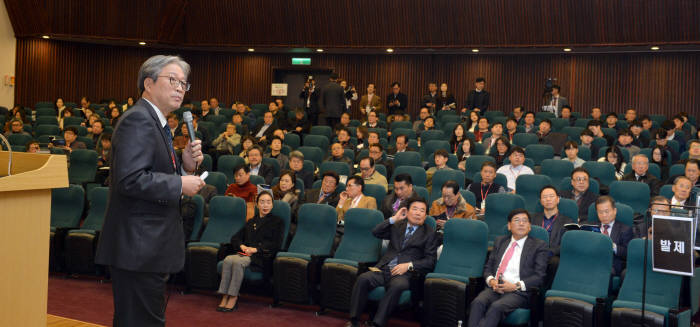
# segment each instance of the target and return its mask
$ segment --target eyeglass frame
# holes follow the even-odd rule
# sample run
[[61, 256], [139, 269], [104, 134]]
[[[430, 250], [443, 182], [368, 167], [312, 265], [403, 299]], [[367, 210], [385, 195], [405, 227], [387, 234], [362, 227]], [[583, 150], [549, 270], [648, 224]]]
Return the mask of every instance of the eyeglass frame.
[[[179, 87], [186, 92], [190, 91], [191, 87], [191, 83], [184, 81], [179, 80], [174, 77], [175, 76], [169, 75], [157, 75], [157, 77], [168, 77], [171, 86], [176, 89]], [[177, 83], [177, 84], [174, 83], [178, 82]]]

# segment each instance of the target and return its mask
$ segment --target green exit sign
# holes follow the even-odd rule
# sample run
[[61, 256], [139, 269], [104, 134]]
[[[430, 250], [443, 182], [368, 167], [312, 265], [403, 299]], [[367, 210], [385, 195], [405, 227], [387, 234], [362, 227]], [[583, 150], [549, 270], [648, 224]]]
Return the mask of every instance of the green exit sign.
[[311, 58], [292, 58], [292, 65], [311, 65]]

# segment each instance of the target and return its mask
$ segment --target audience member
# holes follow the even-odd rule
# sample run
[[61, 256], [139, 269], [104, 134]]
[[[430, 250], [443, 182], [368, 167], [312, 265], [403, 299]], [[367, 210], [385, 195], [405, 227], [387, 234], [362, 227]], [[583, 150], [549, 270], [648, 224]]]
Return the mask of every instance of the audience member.
[[91, 124], [90, 132], [87, 135], [88, 138], [92, 139], [92, 140], [94, 144], [98, 144], [101, 136], [104, 131], [103, 124], [102, 120], [97, 120]]
[[490, 95], [488, 91], [484, 90], [485, 84], [485, 80], [482, 76], [475, 79], [475, 89], [469, 92], [465, 106], [462, 108], [462, 112], [466, 112], [466, 110], [470, 110], [478, 112], [482, 115], [488, 109], [490, 102]]
[[387, 154], [390, 159], [393, 160], [394, 156], [398, 153], [400, 153], [408, 151], [416, 151], [416, 149], [410, 148], [408, 146], [408, 136], [404, 134], [400, 134], [395, 137], [395, 145], [387, 150]]
[[491, 125], [491, 134], [489, 137], [482, 139], [482, 143], [486, 149], [486, 154], [491, 154], [492, 148], [496, 146], [496, 141], [503, 136], [503, 124], [500, 122], [496, 122]]
[[236, 131], [236, 125], [232, 123], [228, 123], [226, 126], [226, 130], [220, 134], [217, 138], [213, 140], [212, 145], [215, 151], [215, 157], [217, 158], [221, 155], [233, 155], [235, 151], [235, 147], [239, 145], [241, 141], [241, 137]]
[[295, 151], [290, 152], [289, 167], [295, 174], [297, 178], [299, 178], [303, 181], [305, 189], [311, 188], [314, 180], [314, 171], [308, 171], [303, 169], [304, 159], [304, 155], [299, 151], [295, 150]]
[[672, 162], [676, 162], [679, 161], [680, 156], [678, 152], [672, 147], [667, 143], [669, 142], [668, 138], [668, 131], [662, 127], [656, 129], [654, 135], [656, 141], [656, 145], [661, 147], [662, 149], [670, 152], [671, 156]]
[[548, 145], [552, 146], [554, 153], [558, 155], [562, 151], [564, 146], [568, 139], [568, 135], [558, 132], [552, 132], [552, 122], [548, 119], [543, 119], [539, 126], [539, 130], [537, 134], [539, 138], [539, 143]]
[[617, 210], [615, 204], [615, 200], [609, 196], [600, 196], [595, 203], [596, 210], [600, 224], [599, 223], [600, 230], [602, 234], [610, 237], [613, 243], [613, 250], [614, 254], [613, 261], [613, 276], [620, 276], [625, 267], [627, 252], [627, 246], [629, 242], [634, 236], [632, 228], [621, 223], [616, 223], [616, 218]]
[[392, 161], [388, 160], [388, 157], [385, 155], [383, 147], [380, 143], [374, 143], [369, 146], [369, 157], [375, 160], [375, 165], [379, 164], [384, 166], [386, 169], [386, 173], [389, 178], [393, 175], [394, 166]]
[[639, 153], [641, 149], [637, 146], [632, 143], [634, 139], [629, 129], [621, 129], [618, 133], [618, 139], [617, 146], [628, 150], [631, 158], [632, 157]]
[[332, 127], [339, 123], [340, 116], [344, 111], [346, 106], [345, 95], [345, 90], [337, 81], [338, 77], [337, 73], [331, 73], [329, 82], [324, 87], [322, 90], [322, 98], [323, 104], [322, 109], [326, 121], [326, 125]]
[[436, 100], [436, 109], [441, 110], [456, 110], [456, 102], [454, 97], [452, 93], [448, 91], [448, 87], [447, 83], [441, 83], [440, 87], [440, 91]]
[[258, 124], [257, 128], [252, 134], [258, 142], [267, 142], [268, 139], [272, 137], [273, 131], [279, 128], [274, 121], [274, 117], [272, 113], [268, 111], [264, 114], [262, 122]]
[[481, 178], [481, 182], [473, 182], [468, 185], [466, 189], [472, 192], [475, 196], [475, 204], [478, 211], [482, 211], [485, 209], [486, 201], [486, 197], [490, 194], [501, 193], [505, 193], [506, 191], [505, 185], [501, 185], [495, 182], [496, 172], [497, 168], [495, 162], [487, 161], [482, 163], [479, 174]]
[[362, 96], [359, 105], [361, 109], [363, 116], [368, 116], [371, 111], [382, 112], [382, 102], [380, 97], [375, 94], [375, 83], [368, 83], [367, 88], [367, 94]]
[[420, 130], [421, 123], [422, 124], [424, 124], [424, 120], [428, 117], [431, 116], [429, 109], [425, 106], [424, 106], [420, 108], [419, 115], [419, 119], [416, 119], [413, 123], [413, 129], [417, 134]]
[[429, 168], [426, 172], [426, 187], [429, 193], [433, 192], [432, 191], [432, 179], [434, 174], [439, 170], [450, 169], [447, 165], [448, 159], [449, 159], [449, 155], [447, 151], [443, 149], [438, 149], [434, 154], [434, 162], [435, 166]]
[[[435, 114], [436, 110], [436, 106], [438, 93], [437, 90], [437, 86], [435, 82], [430, 82], [428, 85], [428, 93], [424, 95], [422, 101], [421, 106], [427, 109], [429, 115]], [[421, 110], [422, 113], [422, 107]]]
[[473, 132], [475, 136], [475, 141], [481, 143], [482, 143], [483, 138], [485, 133], [489, 132], [489, 125], [490, 123], [488, 118], [486, 117], [480, 117], [478, 121], [478, 129]]
[[578, 143], [571, 141], [567, 141], [564, 146], [565, 156], [562, 160], [567, 160], [572, 163], [574, 168], [581, 167], [586, 161], [577, 156], [579, 151], [578, 148]]
[[289, 130], [301, 137], [302, 134], [308, 134], [310, 130], [310, 123], [302, 108], [297, 108], [295, 111], [295, 115], [294, 119], [290, 120], [288, 124]]
[[270, 185], [272, 181], [275, 176], [274, 168], [270, 165], [266, 164], [262, 159], [262, 149], [258, 146], [254, 146], [248, 150], [248, 158], [250, 169], [250, 174], [259, 176], [264, 178], [265, 184]]
[[357, 101], [358, 99], [358, 95], [356, 90], [354, 86], [350, 85], [349, 87], [346, 80], [341, 80], [340, 83], [341, 87], [343, 87], [344, 91], [344, 96], [346, 104], [346, 105], [344, 112], [348, 114], [351, 110], [352, 101]]
[[612, 112], [606, 115], [606, 118], [604, 127], [608, 128], [613, 129], [618, 132], [620, 128], [617, 123], [618, 121], [618, 117], [616, 113]]
[[[549, 233], [549, 247], [555, 256], [559, 256], [561, 239], [565, 231], [564, 225], [573, 223], [572, 218], [560, 213], [558, 207], [560, 201], [560, 197], [556, 188], [550, 184], [542, 188], [540, 192], [540, 203], [543, 208], [543, 212], [537, 212], [532, 217], [532, 224], [543, 228]], [[575, 216], [574, 219], [579, 220]]]
[[[693, 200], [697, 197], [692, 190], [692, 183], [690, 179], [684, 176], [680, 176], [676, 178], [672, 187], [673, 195], [671, 199], [671, 205], [676, 206], [694, 205]], [[683, 210], [685, 208], [679, 207]], [[692, 199], [689, 201], [687, 200]]]
[[279, 162], [279, 166], [283, 169], [287, 167], [289, 162], [289, 157], [281, 152], [283, 145], [283, 140], [276, 136], [273, 136], [270, 140], [270, 152], [265, 153], [263, 157], [266, 158], [271, 158], [275, 159]]
[[593, 131], [592, 133], [589, 129], [585, 129], [581, 132], [580, 137], [580, 145], [581, 147], [585, 147], [589, 149], [591, 153], [591, 160], [596, 160], [597, 154], [599, 151], [599, 146], [595, 144], [593, 144], [594, 136]]
[[467, 138], [464, 126], [460, 124], [456, 124], [452, 131], [449, 142], [450, 144], [451, 153], [456, 154], [458, 150], [459, 146], [460, 142], [461, 143]]
[[320, 90], [316, 86], [316, 81], [310, 77], [305, 83], [304, 87], [298, 97], [303, 101], [304, 105], [304, 109], [306, 116], [311, 118], [310, 122], [314, 125], [318, 125], [318, 118], [320, 111], [319, 104], [318, 102], [320, 98]]
[[226, 190], [225, 195], [230, 196], [234, 196], [242, 198], [246, 203], [254, 203], [257, 193], [257, 187], [250, 182], [250, 169], [248, 165], [242, 164], [238, 164], [233, 170], [234, 178], [235, 182], [229, 185]]
[[606, 140], [607, 146], [611, 147], [614, 143], [614, 139], [612, 136], [604, 134], [602, 130], [602, 124], [600, 121], [596, 120], [592, 120], [587, 123], [587, 129], [590, 130], [595, 138], [603, 138]]
[[289, 204], [292, 213], [297, 212], [298, 207], [300, 203], [300, 199], [299, 199], [301, 191], [297, 187], [297, 178], [295, 173], [291, 170], [282, 170], [280, 174], [279, 180], [278, 184], [273, 186], [271, 190], [275, 200], [280, 200], [285, 202]]
[[633, 171], [624, 176], [621, 180], [626, 181], [633, 181], [642, 182], [648, 185], [652, 196], [658, 195], [662, 183], [663, 182], [648, 172], [649, 166], [649, 160], [646, 155], [640, 154], [636, 154], [632, 159], [632, 169]]
[[337, 173], [333, 171], [327, 171], [321, 175], [322, 184], [320, 189], [311, 189], [305, 192], [305, 203], [310, 203], [327, 204], [336, 208], [339, 200], [339, 193], [337, 189], [339, 182], [339, 177]]
[[386, 102], [386, 106], [388, 110], [388, 114], [393, 115], [397, 114], [402, 115], [406, 112], [408, 102], [408, 98], [405, 93], [401, 93], [401, 86], [399, 82], [393, 82], [391, 85], [391, 93], [387, 97]]
[[243, 158], [246, 164], [250, 163], [249, 162], [248, 154], [249, 150], [253, 148], [256, 144], [255, 140], [253, 136], [248, 135], [244, 137], [241, 143], [242, 147], [239, 156]]
[[549, 105], [553, 107], [555, 111], [554, 113], [556, 117], [560, 117], [560, 113], [563, 106], [568, 105], [569, 105], [568, 99], [560, 95], [560, 86], [556, 85], [553, 85], [552, 88], [551, 92], [551, 96]]
[[538, 129], [538, 128], [535, 124], [535, 116], [534, 112], [528, 111], [525, 115], [524, 122], [523, 126], [526, 133], [537, 133]]
[[532, 169], [524, 165], [525, 159], [525, 153], [523, 148], [516, 146], [511, 148], [509, 156], [510, 163], [506, 165], [501, 166], [497, 171], [497, 173], [505, 175], [507, 179], [508, 183], [507, 187], [511, 192], [515, 192], [516, 188], [516, 182], [517, 178], [521, 175], [533, 175], [534, 173]]
[[468, 132], [474, 133], [479, 130], [479, 121], [480, 117], [478, 112], [474, 111], [473, 111], [469, 113], [469, 119], [466, 123], [466, 128]]
[[596, 161], [601, 162], [607, 162], [611, 163], [614, 167], [615, 171], [615, 176], [617, 180], [621, 180], [624, 175], [626, 164], [624, 161], [624, 157], [619, 147], [615, 146], [610, 146], [605, 152], [605, 154]]
[[436, 219], [437, 226], [436, 230], [440, 231], [444, 229], [444, 225], [447, 220], [454, 218], [459, 218], [476, 219], [476, 215], [474, 207], [467, 203], [460, 193], [460, 186], [456, 181], [448, 180], [442, 186], [442, 193], [441, 197], [432, 202], [430, 209], [429, 215]]
[[7, 138], [11, 135], [24, 135], [31, 136], [31, 134], [27, 132], [23, 129], [24, 124], [21, 119], [15, 118], [13, 118], [10, 122], [10, 129], [4, 134]]
[[388, 190], [388, 183], [386, 177], [381, 174], [375, 170], [375, 161], [370, 157], [365, 157], [359, 160], [359, 166], [360, 172], [355, 175], [360, 176], [364, 179], [364, 184], [374, 184], [379, 185], [383, 187], [385, 192]]
[[431, 116], [429, 116], [424, 120], [423, 127], [417, 134], [418, 142], [420, 147], [420, 139], [423, 132], [431, 130], [435, 130], [435, 118]]
[[561, 197], [571, 199], [577, 202], [578, 210], [578, 223], [584, 223], [587, 221], [589, 204], [594, 203], [597, 198], [597, 194], [593, 193], [590, 189], [590, 175], [583, 167], [579, 167], [572, 170], [571, 179], [572, 190], [565, 190], [560, 193]]
[[98, 167], [109, 167], [111, 162], [111, 134], [105, 132], [100, 139], [100, 144], [97, 149], [98, 155], [98, 161], [97, 163]]
[[494, 158], [497, 168], [500, 168], [504, 163], [510, 151], [511, 145], [506, 137], [502, 136], [496, 140], [495, 149], [488, 153]]
[[633, 139], [631, 143], [632, 144], [640, 148], [645, 148], [649, 146], [650, 141], [647, 133], [642, 133], [644, 130], [641, 121], [635, 120], [629, 124], [629, 128]]
[[414, 189], [413, 182], [410, 174], [403, 173], [397, 175], [394, 179], [394, 187], [393, 192], [386, 196], [383, 201], [381, 210], [386, 220], [387, 219], [395, 214], [400, 208], [406, 207], [407, 201], [411, 198], [417, 197], [419, 196]]
[[359, 176], [352, 176], [347, 179], [345, 191], [341, 192], [339, 196], [339, 201], [336, 210], [338, 223], [342, 224], [345, 213], [350, 209], [355, 208], [378, 209], [375, 197], [363, 195], [365, 181]]
[[459, 161], [458, 164], [458, 168], [463, 171], [466, 170], [466, 160], [474, 154], [475, 150], [475, 143], [472, 139], [467, 137], [460, 145], [457, 152], [457, 156]]
[[630, 108], [625, 111], [625, 121], [631, 126], [633, 123], [637, 118], [637, 114], [635, 109], [634, 108]]
[[573, 116], [571, 106], [567, 105], [563, 105], [560, 114], [560, 118], [565, 119], [568, 121], [568, 126], [574, 126], [577, 120], [576, 116]]
[[180, 131], [179, 130], [179, 120], [178, 116], [174, 113], [170, 113], [166, 118], [167, 118], [167, 123], [171, 133], [171, 135], [176, 136], [177, 136]]
[[378, 119], [378, 115], [376, 111], [370, 111], [367, 115], [367, 121], [365, 121], [362, 125], [362, 126], [366, 126], [368, 128], [387, 128], [386, 123], [383, 122]]
[[602, 111], [599, 107], [595, 107], [591, 109], [591, 114], [590, 116], [592, 120], [595, 120], [602, 121]]
[[[355, 147], [356, 146], [351, 143], [350, 142], [350, 138], [351, 139], [349, 130], [345, 127], [340, 127], [337, 131], [337, 135], [338, 143], [340, 143], [344, 150], [345, 149], [349, 149], [354, 151]], [[348, 114], [343, 114], [346, 115]]]
[[350, 175], [354, 174], [353, 161], [349, 158], [344, 155], [344, 149], [340, 143], [333, 143], [331, 146], [331, 154], [324, 160], [330, 162], [339, 162], [346, 163], [349, 169]]
[[[30, 141], [25, 144], [25, 152], [30, 153], [38, 153], [40, 150], [40, 146], [39, 142], [33, 140], [31, 141]], [[99, 165], [99, 160], [98, 162], [98, 167]]]

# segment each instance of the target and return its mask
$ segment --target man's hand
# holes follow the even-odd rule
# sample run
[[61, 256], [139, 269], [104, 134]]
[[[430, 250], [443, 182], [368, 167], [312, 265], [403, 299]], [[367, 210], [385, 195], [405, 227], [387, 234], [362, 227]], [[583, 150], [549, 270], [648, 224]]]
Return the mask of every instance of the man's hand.
[[302, 131], [302, 127], [296, 127], [296, 129], [294, 129], [298, 132], [301, 132]]
[[339, 198], [339, 204], [342, 206], [345, 202], [348, 197], [348, 193], [345, 191], [344, 191], [340, 193]]
[[444, 227], [444, 225], [446, 221], [447, 220], [437, 219], [436, 218], [436, 223], [440, 228]]
[[395, 223], [400, 221], [406, 218], [407, 216], [407, 209], [405, 206], [397, 211], [393, 218]]
[[501, 284], [496, 283], [496, 285], [494, 291], [501, 294], [513, 292], [517, 289], [517, 286], [513, 283], [507, 282], [505, 281]]
[[477, 107], [473, 108], [473, 111], [480, 112], [480, 108], [475, 108]]
[[493, 289], [492, 290], [496, 292], [498, 287], [498, 281], [494, 278], [489, 281], [489, 285], [488, 286]]
[[190, 175], [185, 176], [181, 176], [182, 188], [182, 194], [189, 196], [193, 196], [197, 194], [201, 188], [206, 184], [199, 176]]
[[409, 266], [409, 263], [402, 263], [404, 264], [399, 264], [394, 267], [391, 271], [391, 274], [392, 276], [401, 275], [405, 274], [408, 270]]
[[196, 140], [193, 142], [188, 143], [183, 151], [182, 155], [183, 167], [186, 171], [191, 172], [195, 171], [197, 167], [204, 159], [202, 151], [201, 140]]

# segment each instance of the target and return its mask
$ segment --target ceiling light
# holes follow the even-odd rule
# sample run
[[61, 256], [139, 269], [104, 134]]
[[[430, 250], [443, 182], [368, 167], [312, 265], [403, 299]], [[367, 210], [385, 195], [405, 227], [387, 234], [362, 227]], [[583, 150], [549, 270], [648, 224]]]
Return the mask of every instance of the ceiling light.
[[564, 48], [563, 51], [565, 52], [569, 52], [573, 50], [570, 48]]
[[146, 45], [146, 42], [141, 41], [141, 42], [138, 43], [138, 44], [143, 46]]
[[394, 51], [392, 48], [388, 48], [387, 50], [386, 48], [386, 52], [391, 53], [395, 52]]
[[248, 48], [248, 52], [253, 52], [256, 50], [253, 48]]
[[479, 49], [472, 49], [471, 51], [474, 53], [478, 53], [479, 51]]
[[661, 49], [657, 46], [653, 46], [652, 45], [651, 50], [655, 50], [654, 51]]
[[316, 51], [320, 53], [325, 51], [323, 50], [325, 49], [318, 48], [320, 49], [316, 49]]
[[51, 37], [48, 35], [42, 35], [42, 38], [44, 39], [48, 39]]

